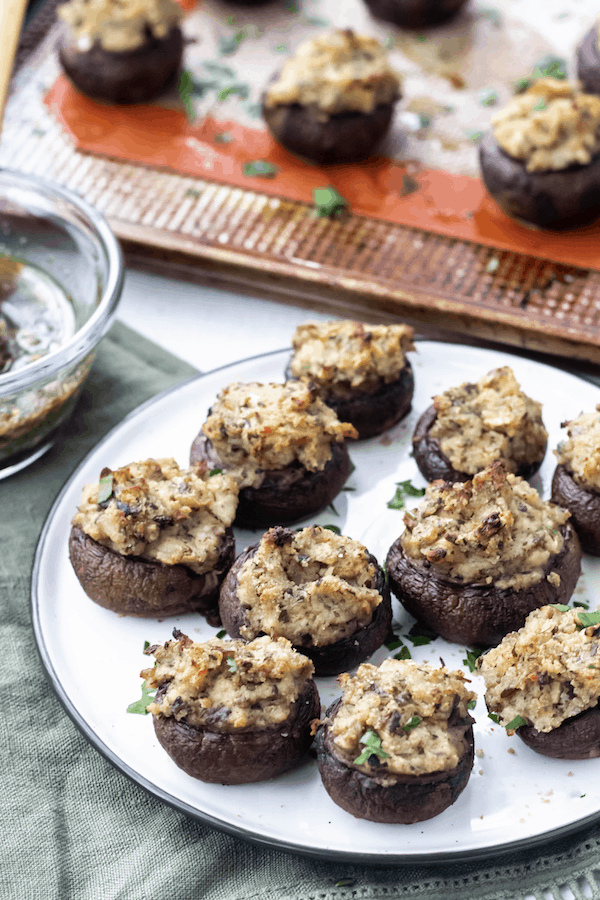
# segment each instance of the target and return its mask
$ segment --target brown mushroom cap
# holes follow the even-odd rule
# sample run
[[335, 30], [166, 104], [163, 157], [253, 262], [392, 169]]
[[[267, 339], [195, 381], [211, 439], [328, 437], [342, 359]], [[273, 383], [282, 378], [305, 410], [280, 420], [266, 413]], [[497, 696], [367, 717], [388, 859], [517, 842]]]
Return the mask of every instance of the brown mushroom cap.
[[600, 50], [598, 46], [598, 28], [597, 23], [594, 23], [577, 48], [576, 54], [577, 62], [577, 78], [581, 82], [583, 91], [587, 93], [596, 94], [600, 94]]
[[[352, 635], [334, 643], [317, 647], [309, 645], [293, 645], [295, 650], [309, 657], [313, 662], [316, 676], [326, 676], [337, 675], [358, 665], [369, 657], [383, 644], [390, 629], [392, 614], [390, 594], [383, 571], [374, 557], [370, 556], [370, 561], [376, 568], [376, 588], [382, 596], [383, 600], [374, 610], [371, 622], [364, 626], [359, 626]], [[242, 638], [240, 630], [243, 625], [249, 625], [248, 620], [239, 600], [237, 592], [237, 576], [243, 564], [257, 552], [258, 546], [256, 545], [245, 550], [235, 561], [222, 585], [219, 601], [220, 616], [227, 633], [233, 638]]]
[[[365, 439], [381, 434], [401, 420], [410, 412], [414, 388], [414, 378], [411, 363], [407, 360], [397, 379], [388, 383], [382, 382], [380, 386], [371, 391], [367, 391], [348, 387], [348, 392], [342, 395], [324, 392], [320, 394], [324, 402], [335, 411], [340, 421], [350, 423], [358, 430], [358, 439]], [[286, 380], [293, 380], [289, 365], [285, 373]]]
[[569, 510], [571, 514], [571, 522], [579, 537], [582, 549], [593, 556], [600, 556], [600, 493], [584, 488], [577, 484], [563, 465], [558, 465], [554, 473], [552, 483], [552, 500], [561, 506]]
[[146, 28], [146, 40], [140, 47], [125, 51], [107, 51], [97, 40], [89, 50], [82, 51], [66, 32], [59, 40], [59, 58], [63, 68], [76, 87], [88, 96], [101, 101], [118, 104], [129, 104], [146, 102], [160, 94], [175, 78], [180, 68], [183, 52], [184, 40], [180, 27], [175, 25], [164, 38], [155, 37], [150, 29]]
[[334, 114], [324, 121], [318, 120], [310, 109], [297, 103], [268, 107], [263, 96], [262, 113], [268, 127], [275, 140], [292, 154], [316, 164], [338, 164], [358, 162], [369, 157], [390, 127], [394, 108], [393, 103], [380, 104], [371, 112], [345, 112]]
[[468, 0], [364, 0], [367, 6], [374, 17], [394, 24], [404, 28], [421, 28], [439, 24], [447, 20], [457, 13]]
[[588, 759], [600, 757], [600, 709], [597, 705], [565, 720], [556, 728], [548, 732], [540, 732], [532, 725], [521, 726], [515, 732], [524, 742], [529, 747], [536, 752], [549, 757], [561, 759]]
[[[345, 442], [333, 442], [331, 446], [332, 456], [323, 469], [311, 473], [298, 462], [279, 470], [267, 470], [260, 487], [245, 487], [240, 490], [235, 524], [240, 527], [254, 528], [295, 522], [313, 515], [330, 503], [340, 491], [350, 474], [350, 459]], [[211, 468], [221, 468], [227, 472], [209, 439], [201, 430], [192, 443], [190, 455], [190, 465], [195, 465], [205, 460]]]
[[[385, 768], [374, 770], [372, 775], [367, 775], [355, 766], [349, 765], [338, 756], [328, 724], [320, 725], [317, 732], [316, 743], [319, 768], [324, 786], [334, 802], [355, 817], [383, 823], [410, 824], [428, 819], [438, 815], [456, 801], [468, 782], [474, 758], [473, 730], [470, 724], [473, 720], [470, 716], [467, 720], [458, 720], [450, 726], [459, 729], [468, 744], [456, 767], [448, 771], [419, 775], [390, 775]], [[327, 710], [328, 720], [333, 719], [341, 703], [341, 698]], [[392, 784], [381, 784], [382, 778], [394, 780]]]
[[155, 732], [159, 742], [176, 764], [189, 775], [205, 782], [225, 784], [238, 784], [258, 782], [277, 776], [292, 768], [300, 761], [312, 743], [311, 721], [320, 714], [320, 700], [315, 682], [310, 678], [294, 703], [287, 719], [275, 728], [239, 730], [235, 732], [225, 732], [188, 724], [185, 719], [178, 720], [173, 717], [153, 716]]
[[479, 150], [482, 179], [489, 193], [506, 214], [528, 225], [557, 230], [573, 228], [594, 220], [600, 215], [600, 153], [596, 154], [587, 166], [575, 164], [559, 171], [527, 172], [525, 162], [512, 157], [501, 148], [490, 130], [484, 136]]
[[[421, 416], [416, 424], [413, 436], [413, 454], [419, 470], [429, 482], [442, 479], [451, 483], [465, 482], [472, 479], [473, 475], [456, 470], [448, 458], [443, 452], [437, 439], [430, 436], [430, 432], [437, 418], [437, 411], [432, 404]], [[531, 478], [539, 469], [543, 461], [546, 447], [538, 462], [530, 463], [524, 463], [519, 466], [515, 474], [527, 479]]]
[[235, 557], [235, 543], [232, 529], [226, 529], [216, 567], [209, 573], [199, 575], [184, 565], [169, 565], [132, 556], [125, 556], [96, 542], [78, 527], [73, 526], [69, 538], [69, 553], [71, 562], [81, 586], [90, 599], [105, 608], [121, 614], [143, 617], [163, 617], [195, 612], [205, 615], [210, 625], [219, 625], [218, 598], [220, 586]]
[[505, 635], [522, 627], [528, 614], [534, 609], [548, 604], [567, 603], [573, 592], [581, 570], [581, 547], [573, 526], [568, 522], [559, 529], [565, 541], [561, 552], [550, 558], [544, 568], [545, 575], [553, 571], [560, 575], [560, 585], [551, 584], [544, 576], [538, 583], [519, 591], [510, 589], [500, 590], [495, 585], [463, 584], [443, 578], [431, 568], [416, 563], [405, 554], [399, 537], [390, 548], [385, 565], [391, 590], [411, 615], [450, 642], [486, 647], [497, 645]]

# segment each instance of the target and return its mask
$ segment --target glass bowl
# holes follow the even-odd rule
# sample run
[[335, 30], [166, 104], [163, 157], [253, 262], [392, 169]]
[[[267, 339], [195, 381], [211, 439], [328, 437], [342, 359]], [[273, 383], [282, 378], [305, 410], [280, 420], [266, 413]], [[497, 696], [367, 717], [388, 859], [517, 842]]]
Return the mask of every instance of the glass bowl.
[[123, 284], [123, 262], [119, 244], [100, 214], [72, 192], [37, 177], [0, 169], [0, 479], [5, 478], [41, 457], [60, 436], [60, 430], [71, 414], [95, 356], [96, 346], [114, 319]]

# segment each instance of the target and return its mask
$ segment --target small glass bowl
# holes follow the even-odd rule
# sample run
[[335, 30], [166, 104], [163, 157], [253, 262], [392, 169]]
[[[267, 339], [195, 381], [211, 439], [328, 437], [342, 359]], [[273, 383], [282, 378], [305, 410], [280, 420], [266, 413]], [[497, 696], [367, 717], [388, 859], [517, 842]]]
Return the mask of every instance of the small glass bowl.
[[[17, 281], [36, 303], [37, 296], [46, 295], [67, 321], [64, 332], [71, 335], [45, 355], [0, 374], [0, 479], [7, 477], [35, 461], [50, 448], [60, 435], [60, 430], [72, 412], [95, 355], [96, 346], [113, 321], [122, 289], [124, 276], [122, 255], [117, 241], [102, 217], [94, 208], [68, 190], [33, 176], [0, 169], [0, 311], [8, 309], [11, 300], [6, 300]], [[20, 331], [35, 345], [40, 335]], [[15, 306], [18, 318], [27, 307], [26, 303], [21, 307]], [[42, 322], [42, 334], [48, 327]]]

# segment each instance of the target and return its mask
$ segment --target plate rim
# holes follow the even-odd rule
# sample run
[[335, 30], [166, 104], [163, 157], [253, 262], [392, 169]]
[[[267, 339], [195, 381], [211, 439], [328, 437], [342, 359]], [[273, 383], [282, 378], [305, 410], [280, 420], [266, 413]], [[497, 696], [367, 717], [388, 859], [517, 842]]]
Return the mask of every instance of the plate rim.
[[[600, 820], [600, 809], [596, 812], [547, 832], [489, 846], [464, 850], [437, 851], [432, 853], [378, 854], [314, 847], [260, 835], [242, 825], [230, 824], [173, 796], [136, 771], [107, 746], [100, 736], [87, 722], [71, 699], [54, 668], [46, 642], [40, 616], [39, 578], [44, 550], [55, 515], [63, 497], [93, 454], [130, 420], [137, 417], [169, 395], [216, 373], [244, 364], [291, 352], [288, 347], [243, 358], [191, 376], [163, 390], [133, 409], [108, 431], [85, 455], [65, 481], [47, 514], [36, 546], [31, 577], [30, 612], [37, 651], [46, 676], [60, 703], [67, 715], [92, 746], [97, 751], [120, 772], [152, 796], [184, 815], [220, 831], [258, 846], [294, 854], [309, 858], [374, 866], [401, 866], [417, 863], [442, 865], [448, 862], [466, 862], [535, 848], [564, 836], [573, 834]], [[527, 360], [590, 384], [586, 378], [562, 368], [532, 359], [513, 351], [493, 348], [493, 352], [497, 352]], [[468, 346], [470, 350], [486, 353], [492, 348], [416, 338], [416, 343], [428, 343], [457, 348]]]

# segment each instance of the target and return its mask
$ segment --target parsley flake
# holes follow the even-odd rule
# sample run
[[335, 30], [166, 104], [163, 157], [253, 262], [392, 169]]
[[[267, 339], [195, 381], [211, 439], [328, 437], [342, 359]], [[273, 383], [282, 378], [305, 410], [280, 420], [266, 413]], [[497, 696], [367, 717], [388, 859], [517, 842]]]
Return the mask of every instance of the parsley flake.
[[354, 761], [354, 765], [361, 765], [367, 762], [373, 754], [379, 759], [384, 759], [389, 758], [389, 754], [382, 750], [382, 742], [377, 732], [371, 730], [367, 730], [360, 739], [359, 743], [365, 745], [365, 749], [361, 753]]
[[578, 618], [583, 628], [599, 625], [600, 623], [600, 611], [591, 613], [585, 612], [578, 612]]
[[569, 612], [571, 608], [567, 605], [561, 604], [551, 604], [549, 605], [563, 613], [568, 612]]
[[192, 95], [194, 92], [194, 84], [193, 79], [189, 71], [183, 70], [181, 73], [178, 88], [180, 98], [185, 108], [187, 118], [191, 120], [195, 119], [195, 112], [192, 100]]
[[514, 730], [527, 724], [526, 720], [519, 715], [517, 715], [505, 726], [507, 730]]
[[496, 90], [492, 88], [487, 88], [480, 91], [479, 97], [481, 105], [486, 106], [495, 106], [498, 102], [499, 96]]
[[107, 502], [113, 493], [113, 475], [112, 472], [102, 476], [99, 481], [98, 504]]
[[403, 660], [412, 659], [412, 657], [409, 649], [406, 645], [402, 645], [401, 649], [399, 653], [395, 654], [393, 658], [399, 660]]
[[411, 730], [418, 726], [423, 720], [418, 716], [414, 716], [403, 726], [403, 730], [408, 733]]
[[519, 94], [523, 93], [528, 90], [531, 86], [533, 82], [530, 77], [522, 77], [517, 80], [514, 85], [513, 90], [515, 94]]
[[333, 524], [329, 524], [327, 525], [323, 525], [322, 528], [326, 530], [329, 530], [338, 535], [341, 535], [341, 529], [337, 526]]
[[416, 488], [409, 479], [402, 482], [396, 483], [396, 492], [394, 496], [387, 504], [387, 508], [398, 510], [403, 509], [405, 505], [404, 499], [406, 496], [415, 497], [422, 497], [425, 493], [425, 488]]
[[335, 883], [336, 888], [337, 887], [341, 887], [350, 886], [354, 885], [355, 881], [353, 878], [344, 878], [339, 880]]
[[222, 468], [214, 468], [209, 471], [209, 477], [211, 477], [217, 475], [222, 474], [223, 470]]
[[226, 663], [230, 672], [233, 673], [237, 672], [237, 664], [236, 660], [232, 657], [227, 657]]
[[403, 642], [397, 635], [392, 633], [389, 637], [384, 643], [387, 649], [391, 650], [395, 650], [399, 647], [403, 646]]
[[484, 133], [481, 129], [470, 129], [467, 133], [467, 138], [473, 143], [479, 143], [483, 140]]
[[477, 701], [476, 699], [473, 699], [468, 702], [467, 707], [470, 711], [471, 710], [475, 709]]
[[543, 98], [532, 108], [536, 111], [542, 111], [546, 109], [546, 102], [544, 98]]
[[148, 688], [145, 681], [142, 682], [142, 695], [140, 699], [130, 704], [127, 708], [127, 713], [144, 715], [148, 714], [147, 706], [153, 701], [156, 691]]
[[319, 217], [331, 217], [339, 214], [348, 207], [348, 201], [332, 186], [326, 186], [313, 189], [313, 198], [316, 210]]
[[279, 167], [265, 160], [254, 160], [243, 164], [243, 172], [246, 177], [253, 177], [274, 178], [277, 174], [279, 170]]
[[150, 642], [146, 640], [144, 641], [143, 650], [144, 654], [145, 652], [148, 648], [150, 646]]
[[498, 715], [496, 713], [492, 712], [488, 712], [488, 718], [490, 718], [494, 723], [499, 724], [500, 724]]
[[467, 666], [470, 672], [472, 673], [477, 671], [477, 666], [476, 661], [481, 655], [484, 651], [482, 648], [476, 648], [472, 650], [466, 649], [466, 658], [462, 660], [463, 664]]
[[564, 58], [553, 55], [548, 55], [541, 58], [535, 65], [533, 73], [533, 78], [548, 77], [564, 80], [567, 78], [567, 63]]
[[219, 54], [226, 56], [231, 55], [235, 53], [246, 36], [245, 30], [239, 30], [234, 34], [221, 37], [219, 43]]
[[223, 639], [226, 635], [227, 633], [225, 629], [220, 629], [222, 630], [218, 631], [216, 637], [219, 639]]

